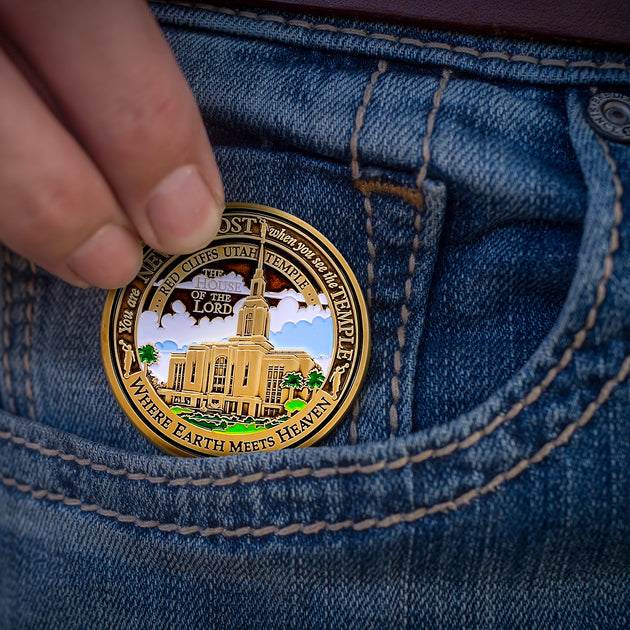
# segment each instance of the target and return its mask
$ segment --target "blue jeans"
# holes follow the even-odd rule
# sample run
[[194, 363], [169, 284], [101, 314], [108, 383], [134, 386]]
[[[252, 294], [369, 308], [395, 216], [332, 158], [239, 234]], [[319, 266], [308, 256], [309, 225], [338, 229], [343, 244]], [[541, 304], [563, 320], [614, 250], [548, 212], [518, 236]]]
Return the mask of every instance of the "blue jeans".
[[630, 622], [630, 231], [630, 146], [604, 140], [589, 126], [584, 109], [592, 90], [629, 92], [630, 58], [612, 52], [305, 18], [159, 4], [153, 7], [198, 99], [224, 178], [228, 200], [270, 205], [303, 218], [331, 240], [353, 267], [369, 303], [373, 342], [370, 369], [358, 404], [330, 438], [318, 447], [208, 459], [177, 459], [158, 452], [132, 427], [114, 401], [101, 366], [99, 336], [105, 292], [75, 290], [5, 251], [0, 282], [0, 628], [7, 628], [521, 628], [626, 628]]

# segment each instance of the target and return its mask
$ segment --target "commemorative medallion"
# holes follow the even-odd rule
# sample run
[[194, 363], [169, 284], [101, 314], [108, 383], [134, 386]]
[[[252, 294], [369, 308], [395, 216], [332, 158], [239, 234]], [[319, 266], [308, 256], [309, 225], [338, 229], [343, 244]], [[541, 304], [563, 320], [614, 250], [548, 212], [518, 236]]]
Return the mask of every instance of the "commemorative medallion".
[[280, 210], [249, 204], [227, 204], [218, 236], [204, 249], [187, 256], [167, 256], [145, 248], [142, 270], [126, 288], [109, 292], [103, 316], [102, 349], [106, 372], [115, 396], [131, 422], [150, 440], [168, 453], [185, 456], [231, 455], [310, 445], [324, 437], [344, 418], [358, 393], [367, 368], [370, 340], [366, 306], [354, 275], [335, 247], [308, 224]]

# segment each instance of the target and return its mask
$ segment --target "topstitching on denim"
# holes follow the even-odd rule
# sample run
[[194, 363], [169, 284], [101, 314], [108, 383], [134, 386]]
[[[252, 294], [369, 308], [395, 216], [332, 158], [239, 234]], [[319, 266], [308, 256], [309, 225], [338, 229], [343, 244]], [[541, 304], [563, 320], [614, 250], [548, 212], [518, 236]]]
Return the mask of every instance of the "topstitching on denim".
[[409, 302], [413, 288], [413, 274], [419, 249], [419, 241], [422, 219], [421, 214], [423, 206], [422, 187], [425, 180], [431, 156], [430, 143], [433, 133], [436, 117], [440, 106], [442, 95], [451, 76], [451, 70], [444, 68], [438, 87], [433, 96], [433, 107], [427, 118], [427, 128], [422, 144], [422, 158], [423, 162], [416, 179], [416, 188], [420, 196], [420, 203], [415, 206], [414, 232], [404, 291], [404, 300], [401, 310], [401, 324], [398, 328], [397, 332], [399, 348], [394, 355], [394, 374], [391, 379], [392, 401], [389, 412], [390, 432], [390, 438], [396, 437], [399, 425], [398, 420], [398, 405], [400, 398], [399, 378], [402, 367], [402, 353], [405, 343], [405, 336], [409, 315]]
[[388, 65], [384, 60], [379, 60], [377, 70], [372, 73], [368, 82], [364, 90], [363, 99], [357, 110], [355, 118], [355, 126], [350, 139], [350, 151], [352, 159], [351, 164], [351, 172], [353, 180], [360, 179], [360, 169], [358, 155], [358, 138], [363, 125], [365, 114], [371, 98], [374, 86], [380, 77], [387, 71]]
[[[398, 430], [398, 405], [400, 398], [399, 376], [402, 368], [402, 353], [405, 343], [405, 333], [410, 313], [408, 306], [413, 288], [412, 279], [419, 248], [419, 236], [421, 228], [421, 214], [423, 206], [422, 186], [426, 178], [430, 157], [430, 141], [433, 133], [436, 116], [440, 106], [441, 98], [452, 72], [448, 69], [444, 69], [438, 86], [433, 97], [433, 107], [427, 118], [427, 128], [422, 144], [422, 165], [416, 177], [415, 189], [372, 180], [365, 180], [361, 178], [358, 154], [358, 137], [363, 125], [365, 114], [371, 98], [373, 89], [377, 81], [387, 71], [387, 63], [381, 60], [365, 88], [362, 102], [356, 113], [355, 127], [350, 140], [351, 164], [351, 171], [355, 186], [363, 193], [366, 218], [367, 243], [369, 258], [367, 269], [368, 284], [367, 291], [368, 308], [372, 303], [372, 294], [375, 280], [374, 273], [374, 265], [376, 253], [372, 239], [373, 232], [372, 219], [371, 192], [398, 195], [415, 208], [414, 233], [408, 265], [408, 271], [404, 289], [404, 300], [401, 310], [401, 325], [397, 328], [398, 348], [394, 355], [394, 371], [391, 382], [392, 403], [389, 410], [390, 438], [396, 437]], [[356, 437], [356, 422], [357, 418], [353, 417], [350, 430]]]
[[25, 391], [27, 396], [29, 416], [32, 420], [36, 420], [35, 407], [35, 403], [32, 388], [31, 352], [32, 346], [31, 334], [33, 318], [33, 305], [35, 294], [35, 282], [37, 270], [35, 266], [32, 262], [28, 265], [31, 273], [27, 284], [28, 300], [26, 306], [26, 323], [24, 329], [25, 352], [23, 361], [25, 370]]
[[412, 523], [428, 516], [455, 511], [468, 504], [476, 498], [491, 493], [504, 483], [513, 480], [530, 467], [543, 461], [558, 447], [566, 445], [577, 429], [582, 428], [592, 419], [598, 409], [608, 401], [616, 386], [626, 379], [630, 370], [630, 356], [626, 356], [617, 375], [606, 382], [595, 399], [591, 401], [576, 421], [568, 425], [557, 438], [546, 443], [531, 457], [523, 459], [510, 469], [497, 475], [490, 481], [481, 487], [475, 488], [451, 500], [419, 508], [410, 512], [392, 514], [380, 519], [372, 518], [359, 521], [345, 520], [332, 523], [322, 520], [310, 524], [296, 523], [281, 527], [273, 525], [255, 528], [247, 526], [232, 530], [222, 527], [202, 528], [196, 525], [184, 526], [174, 523], [164, 523], [154, 520], [144, 520], [132, 515], [105, 508], [96, 504], [89, 504], [61, 493], [55, 493], [20, 483], [16, 479], [0, 474], [0, 480], [6, 486], [30, 495], [35, 499], [62, 503], [70, 507], [77, 507], [84, 512], [91, 512], [145, 529], [158, 529], [159, 531], [189, 536], [195, 534], [205, 537], [222, 535], [228, 537], [242, 537], [247, 536], [260, 537], [272, 535], [285, 536], [299, 533], [306, 534], [315, 534], [326, 531], [335, 532], [347, 530], [362, 531], [378, 528], [385, 528], [404, 523]]
[[423, 203], [423, 197], [422, 192], [413, 187], [395, 184], [378, 180], [369, 180], [359, 179], [354, 182], [355, 187], [362, 192], [367, 197], [371, 194], [387, 194], [399, 197], [409, 204], [417, 208], [422, 207]]
[[597, 63], [591, 60], [571, 61], [563, 59], [549, 58], [538, 58], [530, 55], [520, 54], [510, 54], [504, 51], [480, 51], [474, 48], [465, 46], [453, 46], [443, 42], [425, 41], [416, 38], [398, 37], [390, 34], [345, 27], [337, 27], [324, 23], [317, 23], [296, 19], [290, 19], [279, 15], [267, 14], [216, 6], [210, 4], [172, 0], [150, 0], [160, 4], [182, 6], [190, 8], [199, 8], [236, 17], [272, 22], [309, 30], [327, 31], [334, 34], [350, 35], [367, 38], [384, 40], [403, 45], [408, 45], [424, 48], [432, 48], [470, 56], [481, 59], [496, 59], [509, 62], [558, 67], [563, 69], [574, 68], [612, 69], [628, 71], [630, 67], [626, 63], [612, 62]]
[[[384, 60], [380, 60], [376, 71], [371, 74], [370, 79], [365, 88], [362, 101], [356, 112], [354, 129], [350, 139], [351, 167], [351, 174], [355, 184], [360, 178], [360, 172], [358, 156], [358, 137], [363, 124], [365, 113], [370, 100], [374, 86], [380, 77], [386, 72], [388, 65]], [[368, 284], [366, 292], [366, 299], [368, 310], [372, 309], [372, 294], [375, 280], [374, 273], [374, 265], [376, 257], [376, 253], [373, 241], [373, 226], [372, 221], [373, 213], [369, 194], [364, 193], [364, 206], [366, 213], [366, 222], [367, 246], [369, 258], [367, 266], [367, 276]], [[351, 444], [358, 444], [357, 422], [360, 412], [360, 405], [358, 397], [353, 407], [349, 430]]]
[[[130, 479], [168, 485], [219, 486], [311, 476], [317, 478], [358, 473], [366, 475], [397, 470], [409, 464], [417, 464], [430, 459], [446, 457], [456, 451], [467, 449], [492, 433], [504, 423], [516, 417], [526, 408], [538, 400], [545, 390], [549, 388], [559, 373], [567, 367], [576, 352], [583, 345], [587, 334], [596, 323], [599, 309], [605, 298], [608, 283], [613, 271], [613, 257], [619, 246], [619, 235], [618, 228], [624, 216], [621, 201], [623, 194], [623, 188], [616, 163], [605, 141], [596, 137], [611, 171], [611, 177], [614, 188], [614, 220], [609, 233], [609, 248], [603, 262], [602, 274], [597, 286], [595, 300], [588, 313], [585, 323], [575, 335], [571, 344], [564, 352], [560, 360], [547, 373], [543, 379], [505, 413], [497, 415], [489, 424], [462, 440], [457, 439], [442, 447], [426, 449], [418, 453], [404, 456], [391, 461], [384, 459], [372, 464], [359, 464], [318, 468], [308, 467], [297, 469], [286, 469], [274, 472], [261, 471], [246, 475], [239, 474], [224, 478], [204, 478], [153, 476], [143, 473], [132, 473], [123, 468], [115, 469], [69, 453], [63, 453], [56, 449], [49, 449], [36, 442], [31, 442], [10, 432], [0, 432], [0, 438], [50, 457], [56, 457], [101, 472]], [[7, 357], [7, 349], [11, 343], [5, 343], [3, 362]], [[625, 369], [623, 365], [615, 383], [625, 379], [620, 377]]]
[[9, 250], [5, 248], [4, 257], [4, 298], [5, 302], [3, 316], [3, 344], [4, 348], [3, 357], [3, 366], [5, 378], [5, 386], [7, 390], [9, 410], [14, 415], [17, 410], [14, 395], [10, 363], [8, 353], [11, 343], [9, 327], [11, 322], [12, 290], [11, 255]]

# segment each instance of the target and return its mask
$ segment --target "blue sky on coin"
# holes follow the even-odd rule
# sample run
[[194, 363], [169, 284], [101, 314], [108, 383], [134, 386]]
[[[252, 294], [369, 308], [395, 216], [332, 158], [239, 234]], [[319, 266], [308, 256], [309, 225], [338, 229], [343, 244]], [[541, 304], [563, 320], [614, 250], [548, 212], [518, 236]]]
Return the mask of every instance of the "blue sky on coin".
[[[147, 343], [155, 344], [160, 353], [159, 362], [148, 369], [159, 379], [166, 382], [170, 355], [174, 351], [185, 351], [189, 346], [207, 341], [225, 340], [235, 334], [239, 311], [249, 291], [242, 277], [233, 272], [215, 280], [221, 281], [220, 292], [237, 294], [245, 296], [235, 304], [233, 314], [224, 318], [216, 315], [212, 320], [205, 316], [198, 322], [188, 314], [182, 301], [173, 302], [173, 314], [163, 315], [162, 326], [158, 326], [156, 312], [144, 311], [140, 316], [137, 329], [138, 348]], [[267, 297], [280, 299], [279, 305], [270, 308], [270, 340], [276, 349], [306, 350], [321, 367], [325, 375], [328, 371], [333, 345], [333, 326], [330, 311], [326, 306], [325, 294], [318, 295], [322, 306], [317, 305], [307, 306], [301, 294], [292, 290], [286, 290], [279, 293], [266, 293]], [[179, 289], [194, 290], [200, 288], [200, 281], [198, 277], [178, 285]]]

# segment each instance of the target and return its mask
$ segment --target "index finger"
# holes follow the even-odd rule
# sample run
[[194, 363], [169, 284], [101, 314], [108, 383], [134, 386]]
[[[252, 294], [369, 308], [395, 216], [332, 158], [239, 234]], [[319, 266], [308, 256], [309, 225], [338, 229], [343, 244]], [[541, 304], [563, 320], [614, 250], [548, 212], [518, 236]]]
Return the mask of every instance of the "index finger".
[[143, 240], [152, 247], [168, 253], [185, 253], [206, 245], [218, 231], [223, 202], [223, 190], [220, 177], [201, 117], [191, 92], [164, 37], [145, 3], [137, 0], [56, 0], [30, 0], [26, 3], [0, 2], [0, 18], [3, 28], [41, 76], [63, 113], [63, 118], [105, 178]]

